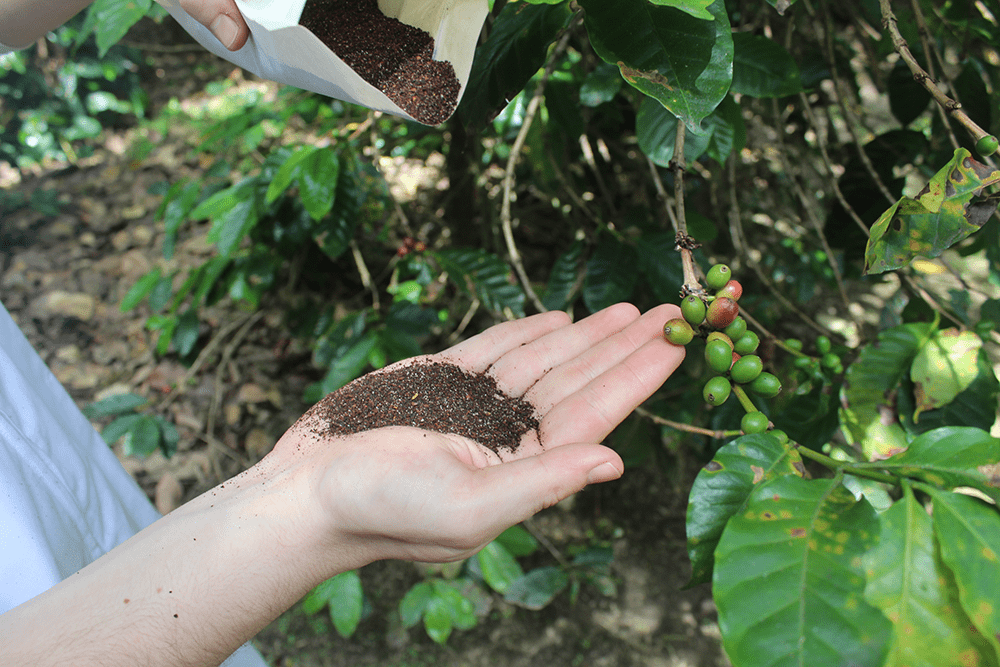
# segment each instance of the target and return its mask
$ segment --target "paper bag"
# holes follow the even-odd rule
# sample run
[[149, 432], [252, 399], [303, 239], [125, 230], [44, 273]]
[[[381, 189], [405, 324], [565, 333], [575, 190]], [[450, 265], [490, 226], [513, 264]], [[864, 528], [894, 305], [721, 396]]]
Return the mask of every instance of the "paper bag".
[[204, 26], [193, 19], [176, 0], [156, 0], [208, 50], [261, 77], [434, 126], [450, 117], [464, 93], [482, 25], [488, 12], [487, 0], [235, 0], [252, 33], [243, 49], [231, 53]]

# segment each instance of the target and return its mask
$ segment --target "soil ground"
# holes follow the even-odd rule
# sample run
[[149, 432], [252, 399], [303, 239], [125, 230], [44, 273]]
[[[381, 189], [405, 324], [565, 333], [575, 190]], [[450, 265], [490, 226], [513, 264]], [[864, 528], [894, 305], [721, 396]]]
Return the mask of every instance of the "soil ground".
[[[158, 198], [149, 194], [150, 187], [197, 173], [197, 166], [166, 138], [139, 163], [128, 157], [134, 132], [109, 133], [95, 156], [74, 165], [53, 165], [6, 185], [28, 195], [41, 188], [58, 192], [59, 213], [23, 208], [0, 216], [0, 296], [26, 335], [81, 407], [107, 395], [129, 391], [148, 397], [153, 410], [170, 418], [182, 433], [178, 453], [169, 459], [157, 454], [141, 459], [117, 451], [124, 465], [164, 512], [257, 462], [286, 428], [309, 407], [300, 400], [305, 386], [319, 377], [307, 353], [284, 340], [279, 311], [252, 316], [231, 307], [209, 309], [200, 343], [217, 351], [192, 365], [155, 355], [142, 308], [123, 314], [118, 307], [127, 289], [162, 258], [163, 226], [153, 221]], [[555, 553], [599, 544], [613, 547], [612, 575], [618, 586], [610, 597], [585, 584], [574, 604], [565, 593], [540, 612], [518, 608], [487, 592], [480, 597], [480, 623], [472, 630], [454, 632], [444, 647], [432, 642], [420, 627], [404, 629], [395, 610], [404, 593], [425, 576], [428, 567], [399, 562], [376, 563], [361, 570], [368, 610], [355, 635], [342, 639], [323, 615], [307, 616], [297, 605], [260, 633], [254, 642], [274, 666], [522, 666], [547, 665], [704, 667], [729, 664], [720, 649], [715, 612], [707, 585], [682, 591], [689, 573], [684, 532], [686, 493], [695, 470], [677, 470], [648, 463], [628, 470], [622, 481], [591, 488], [533, 518], [529, 528], [552, 546], [524, 560], [524, 567], [555, 564]], [[164, 77], [155, 79], [150, 94], [156, 107], [170, 95], [194, 95], [211, 73], [226, 75], [227, 67], [204, 53], [162, 54]], [[210, 250], [203, 231], [187, 238], [178, 249], [177, 262], [200, 262]]]

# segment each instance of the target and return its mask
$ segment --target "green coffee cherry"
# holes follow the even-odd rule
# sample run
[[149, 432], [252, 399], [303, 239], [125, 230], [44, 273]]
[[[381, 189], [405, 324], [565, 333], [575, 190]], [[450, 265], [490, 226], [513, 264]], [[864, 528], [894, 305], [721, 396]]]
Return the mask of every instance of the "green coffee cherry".
[[773, 429], [770, 431], [770, 435], [778, 439], [779, 442], [783, 444], [789, 441], [788, 435], [784, 431], [777, 429]]
[[739, 307], [736, 301], [727, 297], [721, 297], [716, 299], [708, 306], [705, 317], [709, 325], [716, 329], [723, 329], [731, 324], [739, 314]]
[[693, 294], [685, 297], [680, 305], [683, 318], [693, 326], [698, 326], [704, 321], [707, 307], [704, 302], [699, 296]]
[[988, 135], [979, 139], [976, 144], [975, 147], [978, 154], [983, 157], [988, 157], [997, 152], [998, 148], [1000, 148], [1000, 141], [998, 141], [997, 137], [992, 135]]
[[729, 397], [732, 388], [729, 380], [722, 376], [715, 376], [706, 383], [703, 390], [703, 397], [705, 401], [711, 405], [716, 406], [722, 405]]
[[733, 339], [723, 332], [719, 331], [713, 331], [708, 334], [706, 341], [706, 344], [714, 340], [722, 340], [729, 346], [730, 350], [734, 350], [734, 344]]
[[706, 283], [710, 290], [718, 290], [724, 287], [731, 277], [731, 270], [726, 264], [716, 264], [711, 267], [706, 275]]
[[730, 376], [734, 382], [742, 384], [751, 383], [761, 374], [763, 365], [759, 356], [751, 354], [742, 357], [734, 363], [730, 371]]
[[762, 412], [756, 411], [745, 413], [741, 421], [741, 428], [745, 434], [756, 434], [766, 432], [769, 426], [769, 419]]
[[822, 356], [821, 361], [821, 365], [825, 368], [829, 369], [833, 369], [841, 365], [841, 361], [837, 355], [831, 352], [828, 352]]
[[782, 386], [780, 380], [773, 374], [766, 372], [762, 372], [749, 384], [749, 389], [754, 393], [766, 398], [772, 398], [776, 396], [780, 393]]
[[796, 351], [801, 351], [803, 348], [803, 342], [798, 339], [785, 339], [785, 345], [789, 348]]
[[665, 323], [664, 328], [664, 334], [666, 339], [672, 344], [681, 346], [686, 345], [692, 341], [694, 336], [694, 331], [691, 325], [685, 320], [681, 318], [673, 318]]
[[816, 338], [816, 347], [818, 352], [822, 355], [830, 352], [832, 343], [828, 337], [821, 335]]
[[808, 369], [812, 367], [817, 361], [811, 357], [796, 357], [793, 362], [793, 364], [796, 368], [803, 369]]
[[734, 341], [738, 340], [747, 332], [747, 324], [744, 318], [740, 316], [737, 316], [732, 323], [731, 323], [722, 331]]
[[757, 349], [759, 345], [759, 337], [753, 332], [748, 331], [734, 343], [734, 350], [741, 355], [746, 355], [754, 353]]
[[724, 373], [728, 371], [733, 364], [733, 351], [731, 346], [721, 339], [716, 339], [706, 343], [705, 352], [706, 363], [715, 373]]

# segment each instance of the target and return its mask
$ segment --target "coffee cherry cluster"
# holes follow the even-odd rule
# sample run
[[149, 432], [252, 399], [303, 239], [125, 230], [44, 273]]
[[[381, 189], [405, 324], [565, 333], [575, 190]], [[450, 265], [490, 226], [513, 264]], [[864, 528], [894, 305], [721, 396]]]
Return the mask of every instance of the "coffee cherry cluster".
[[795, 356], [793, 365], [798, 374], [798, 381], [809, 381], [819, 384], [828, 384], [844, 372], [843, 362], [839, 354], [833, 350], [833, 345], [829, 337], [821, 335], [815, 339], [816, 356], [814, 357], [803, 353], [803, 344], [801, 340], [795, 339], [786, 339], [783, 346]]
[[744, 388], [765, 398], [773, 398], [781, 392], [781, 382], [776, 376], [763, 370], [763, 362], [756, 352], [760, 342], [758, 335], [748, 330], [746, 320], [741, 316], [738, 302], [743, 292], [742, 285], [732, 277], [730, 268], [724, 264], [714, 264], [706, 274], [705, 283], [713, 295], [688, 294], [680, 304], [682, 317], [669, 320], [664, 326], [664, 336], [674, 345], [688, 345], [697, 337], [705, 339], [705, 364], [716, 374], [704, 384], [703, 399], [712, 406], [721, 406], [734, 392], [747, 412], [740, 424], [745, 434], [766, 432], [770, 426], [768, 418], [756, 408], [746, 395]]

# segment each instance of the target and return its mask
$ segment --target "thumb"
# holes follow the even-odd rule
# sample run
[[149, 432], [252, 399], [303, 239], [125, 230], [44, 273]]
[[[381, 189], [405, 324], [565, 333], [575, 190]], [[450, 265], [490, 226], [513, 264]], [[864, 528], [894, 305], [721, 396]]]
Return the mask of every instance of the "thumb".
[[236, 51], [243, 47], [249, 35], [249, 28], [233, 0], [180, 0], [181, 7], [196, 20], [201, 23], [230, 51]]
[[489, 507], [482, 508], [494, 516], [499, 527], [497, 533], [523, 520], [579, 491], [587, 485], [619, 479], [624, 470], [623, 460], [615, 451], [602, 445], [590, 444], [567, 444], [545, 451], [540, 454], [482, 469], [480, 473], [483, 477], [480, 484], [482, 502]]

